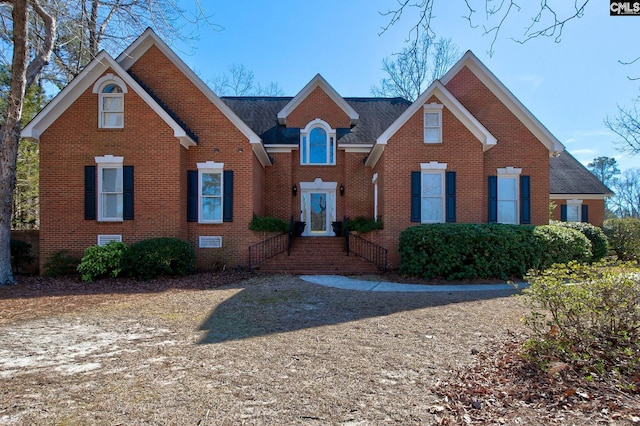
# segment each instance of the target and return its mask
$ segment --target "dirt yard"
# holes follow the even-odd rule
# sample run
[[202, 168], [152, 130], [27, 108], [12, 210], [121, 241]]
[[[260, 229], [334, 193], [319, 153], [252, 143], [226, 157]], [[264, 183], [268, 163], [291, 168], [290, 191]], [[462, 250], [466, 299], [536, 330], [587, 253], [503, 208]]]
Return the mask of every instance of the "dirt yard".
[[440, 293], [379, 293], [347, 291], [313, 285], [291, 276], [253, 276], [243, 273], [222, 273], [153, 281], [105, 280], [88, 285], [75, 280], [24, 278], [19, 286], [0, 287], [0, 425], [202, 425], [275, 424], [282, 425], [473, 424], [540, 425], [544, 424], [603, 425], [640, 424], [640, 402], [636, 394], [597, 395], [597, 389], [577, 388], [552, 378], [531, 378], [533, 385], [513, 371], [524, 371], [517, 352], [522, 330], [519, 320], [524, 310], [519, 300], [508, 292]]

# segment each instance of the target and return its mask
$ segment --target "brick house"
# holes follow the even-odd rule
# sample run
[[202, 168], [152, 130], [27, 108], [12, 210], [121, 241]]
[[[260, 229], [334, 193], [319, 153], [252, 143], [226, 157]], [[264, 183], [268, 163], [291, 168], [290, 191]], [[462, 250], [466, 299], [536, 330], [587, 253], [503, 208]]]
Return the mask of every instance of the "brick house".
[[389, 250], [388, 265], [398, 267], [397, 242], [400, 231], [414, 224], [438, 222], [548, 224], [550, 199], [560, 206], [554, 213], [558, 219], [601, 223], [604, 217], [604, 199], [612, 193], [571, 156], [558, 141], [470, 51], [441, 79], [435, 82], [413, 103], [397, 98], [343, 98], [318, 74], [294, 97], [217, 97], [150, 28], [115, 59], [103, 51], [24, 128], [23, 136], [40, 142], [40, 265], [61, 249], [80, 257], [87, 246], [120, 240], [128, 244], [151, 237], [170, 236], [190, 241], [196, 249], [198, 267], [205, 268], [220, 262], [230, 266], [248, 265], [248, 248], [265, 237], [247, 229], [254, 214], [306, 222], [302, 237], [333, 236], [332, 222], [359, 216], [380, 218], [385, 228], [365, 236]]

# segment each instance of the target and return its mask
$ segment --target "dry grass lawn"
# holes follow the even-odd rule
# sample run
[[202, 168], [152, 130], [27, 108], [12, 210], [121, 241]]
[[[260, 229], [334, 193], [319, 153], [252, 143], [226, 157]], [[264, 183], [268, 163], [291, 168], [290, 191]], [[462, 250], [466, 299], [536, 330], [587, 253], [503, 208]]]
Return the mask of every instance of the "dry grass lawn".
[[522, 304], [508, 292], [442, 293], [380, 293], [347, 291], [314, 285], [291, 276], [251, 276], [247, 274], [199, 274], [188, 278], [149, 281], [103, 280], [92, 284], [43, 278], [26, 278], [19, 286], [0, 288], [0, 425], [216, 425], [263, 424], [296, 425], [459, 424], [633, 424], [640, 409], [637, 399], [622, 397], [627, 406], [618, 413], [577, 411], [575, 404], [555, 405], [514, 401], [506, 405], [488, 394], [469, 405], [450, 390], [464, 388], [473, 368], [484, 363], [495, 363], [496, 348], [521, 333]]

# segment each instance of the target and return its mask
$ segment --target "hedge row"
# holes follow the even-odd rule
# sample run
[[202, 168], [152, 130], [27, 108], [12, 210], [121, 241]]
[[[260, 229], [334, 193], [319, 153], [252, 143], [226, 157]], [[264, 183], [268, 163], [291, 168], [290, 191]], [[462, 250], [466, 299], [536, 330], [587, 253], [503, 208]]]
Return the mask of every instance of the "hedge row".
[[91, 282], [95, 279], [104, 277], [131, 276], [142, 279], [149, 279], [165, 275], [173, 276], [186, 275], [193, 271], [195, 263], [195, 253], [193, 247], [187, 242], [177, 238], [164, 237], [144, 240], [127, 247], [123, 242], [111, 242], [103, 246], [92, 246], [87, 248], [77, 269], [81, 274], [84, 281]]
[[[566, 263], [570, 261], [587, 262], [594, 260], [593, 245], [589, 238], [581, 231], [568, 226], [558, 225], [529, 226], [493, 224], [430, 224], [411, 227], [401, 233], [399, 244], [401, 258], [400, 273], [411, 276], [422, 277], [426, 279], [443, 278], [450, 280], [485, 278], [521, 278], [531, 269], [545, 269], [556, 263]], [[597, 241], [599, 251], [601, 242], [593, 226], [586, 224], [593, 239]]]

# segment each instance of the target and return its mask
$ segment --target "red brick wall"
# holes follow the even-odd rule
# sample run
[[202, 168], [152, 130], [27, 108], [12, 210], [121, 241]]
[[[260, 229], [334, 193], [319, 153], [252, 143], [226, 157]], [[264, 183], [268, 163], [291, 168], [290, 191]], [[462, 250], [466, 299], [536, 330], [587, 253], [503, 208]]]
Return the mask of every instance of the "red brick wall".
[[[497, 145], [487, 151], [484, 156], [484, 176], [496, 175], [496, 169], [510, 166], [522, 169], [522, 175], [529, 175], [531, 179], [531, 212], [532, 224], [545, 224], [548, 220], [549, 188], [549, 151], [492, 93], [487, 87], [483, 85], [475, 75], [465, 67], [447, 84], [447, 88], [497, 139]], [[483, 195], [488, 191], [488, 183], [485, 177]], [[483, 221], [487, 221], [487, 214], [485, 209]]]
[[[177, 114], [198, 137], [198, 146], [189, 148], [186, 157], [186, 168], [182, 172], [182, 180], [186, 180], [186, 170], [197, 170], [196, 163], [209, 161], [224, 162], [224, 170], [234, 170], [233, 222], [218, 224], [203, 224], [182, 222], [182, 226], [186, 226], [188, 239], [196, 246], [197, 264], [199, 268], [209, 268], [221, 263], [229, 266], [244, 265], [248, 264], [248, 247], [256, 241], [256, 236], [247, 228], [254, 212], [262, 208], [254, 193], [254, 184], [261, 179], [262, 168], [255, 165], [255, 157], [248, 140], [222, 112], [216, 107], [156, 48], [152, 47], [133, 65], [132, 70], [171, 110]], [[198, 236], [222, 236], [224, 246], [220, 249], [198, 249]], [[259, 194], [262, 188], [256, 188]]]

